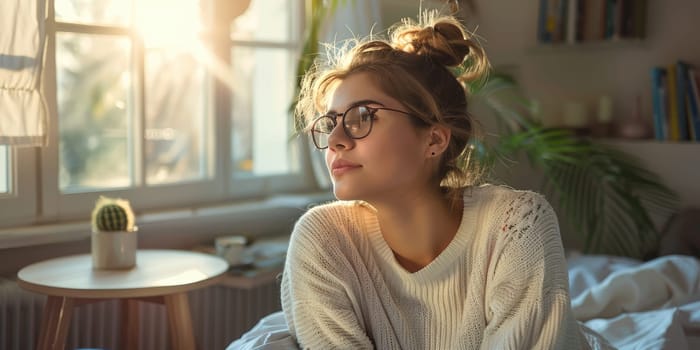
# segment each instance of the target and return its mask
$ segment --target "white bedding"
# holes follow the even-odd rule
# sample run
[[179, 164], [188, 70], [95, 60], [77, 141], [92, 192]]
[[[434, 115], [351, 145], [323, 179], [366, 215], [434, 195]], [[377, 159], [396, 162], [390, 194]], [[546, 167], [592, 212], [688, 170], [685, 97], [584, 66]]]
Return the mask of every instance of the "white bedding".
[[676, 255], [666, 256], [645, 262], [617, 257], [603, 256], [584, 256], [580, 255], [569, 258], [569, 276], [573, 310], [579, 320], [583, 322], [590, 328], [601, 334], [613, 345], [620, 349], [700, 349], [700, 261], [692, 257]]
[[[603, 336], [618, 349], [666, 349], [673, 350], [700, 349], [700, 260], [691, 257], [675, 255], [662, 257], [646, 262], [610, 256], [572, 255], [568, 260], [572, 308], [578, 319]], [[296, 349], [295, 342], [288, 333], [281, 311], [264, 318], [240, 339], [230, 344], [228, 349]]]

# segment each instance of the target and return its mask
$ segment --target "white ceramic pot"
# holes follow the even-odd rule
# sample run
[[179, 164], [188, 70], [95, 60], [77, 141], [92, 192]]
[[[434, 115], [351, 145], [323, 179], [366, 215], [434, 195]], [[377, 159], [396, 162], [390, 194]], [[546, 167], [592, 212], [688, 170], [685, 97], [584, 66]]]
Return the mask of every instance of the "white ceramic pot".
[[137, 232], [119, 231], [111, 232], [93, 232], [91, 238], [91, 250], [93, 267], [97, 269], [126, 269], [134, 267], [136, 263], [137, 239]]

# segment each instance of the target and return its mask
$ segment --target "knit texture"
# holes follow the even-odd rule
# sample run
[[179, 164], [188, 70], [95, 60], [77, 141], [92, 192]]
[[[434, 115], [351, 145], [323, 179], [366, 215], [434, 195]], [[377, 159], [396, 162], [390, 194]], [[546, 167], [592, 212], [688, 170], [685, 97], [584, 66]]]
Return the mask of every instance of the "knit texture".
[[491, 185], [465, 190], [463, 216], [455, 237], [438, 257], [419, 271], [411, 273], [401, 267], [383, 238], [375, 212], [370, 206], [358, 201], [335, 202], [313, 208], [298, 220], [293, 232], [282, 280], [281, 298], [284, 314], [291, 333], [303, 349], [588, 349], [587, 338], [602, 349], [593, 331], [583, 332], [571, 313], [567, 269], [556, 217], [551, 207], [540, 194]]

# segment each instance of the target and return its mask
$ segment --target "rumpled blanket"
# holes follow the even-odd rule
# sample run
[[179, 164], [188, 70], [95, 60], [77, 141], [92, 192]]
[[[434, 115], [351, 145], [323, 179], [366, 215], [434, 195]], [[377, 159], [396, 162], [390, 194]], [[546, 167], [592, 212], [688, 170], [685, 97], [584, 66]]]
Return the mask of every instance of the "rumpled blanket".
[[671, 350], [700, 349], [700, 261], [693, 257], [676, 255], [664, 256], [645, 262], [632, 259], [611, 256], [575, 255], [568, 259], [572, 309], [578, 320], [582, 321], [591, 329], [602, 335], [614, 346], [620, 349], [667, 349]]

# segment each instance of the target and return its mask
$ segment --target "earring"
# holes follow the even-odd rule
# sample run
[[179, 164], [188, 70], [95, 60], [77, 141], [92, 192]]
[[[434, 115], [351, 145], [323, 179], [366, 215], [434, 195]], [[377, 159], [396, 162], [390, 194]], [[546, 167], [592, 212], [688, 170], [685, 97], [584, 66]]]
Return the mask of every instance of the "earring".
[[434, 156], [435, 156], [435, 152], [432, 152], [431, 155]]

